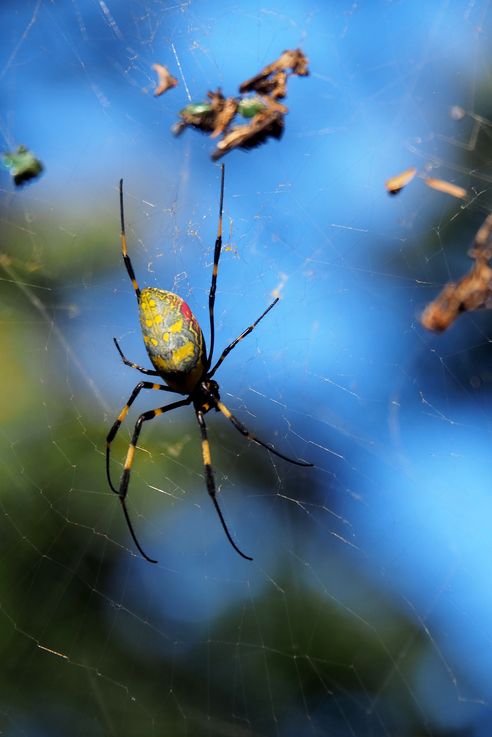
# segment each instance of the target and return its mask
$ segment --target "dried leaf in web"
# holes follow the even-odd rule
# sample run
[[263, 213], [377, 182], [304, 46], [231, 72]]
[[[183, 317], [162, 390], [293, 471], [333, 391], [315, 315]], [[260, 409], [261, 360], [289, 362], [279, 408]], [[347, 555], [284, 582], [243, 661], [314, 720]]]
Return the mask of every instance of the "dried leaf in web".
[[265, 94], [269, 94], [273, 97], [285, 97], [287, 76], [286, 71], [290, 71], [291, 74], [299, 76], [309, 76], [308, 60], [300, 48], [293, 50], [287, 50], [282, 53], [278, 59], [266, 66], [256, 75], [240, 85], [239, 90], [242, 93], [250, 91], [254, 91]]
[[284, 128], [284, 113], [272, 108], [268, 108], [254, 116], [249, 124], [242, 125], [233, 127], [218, 143], [212, 155], [212, 159], [215, 161], [219, 159], [224, 155], [235, 148], [241, 148], [247, 150], [254, 148], [263, 143], [270, 137], [278, 139], [282, 136]]
[[160, 96], [168, 90], [173, 88], [177, 86], [178, 81], [175, 77], [171, 75], [169, 71], [165, 66], [158, 64], [153, 64], [152, 68], [157, 74], [157, 85], [154, 91], [154, 96]]
[[485, 308], [490, 309], [492, 305], [492, 269], [488, 263], [492, 255], [492, 245], [490, 236], [492, 229], [492, 213], [487, 218], [477, 233], [473, 247], [468, 254], [475, 261], [470, 271], [457, 282], [451, 282], [446, 285], [436, 299], [426, 307], [421, 317], [421, 323], [426, 329], [441, 332], [447, 329], [461, 313]]

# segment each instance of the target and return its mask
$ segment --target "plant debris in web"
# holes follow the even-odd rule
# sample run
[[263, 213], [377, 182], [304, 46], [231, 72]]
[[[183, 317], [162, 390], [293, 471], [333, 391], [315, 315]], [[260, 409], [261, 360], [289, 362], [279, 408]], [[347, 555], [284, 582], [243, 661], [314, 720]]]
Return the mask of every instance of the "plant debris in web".
[[157, 85], [154, 91], [154, 96], [160, 96], [168, 90], [177, 86], [178, 80], [173, 76], [165, 66], [156, 63], [152, 65], [152, 69], [157, 73]]
[[[423, 180], [426, 185], [432, 188], [460, 199], [467, 197], [467, 191], [463, 188], [448, 181], [429, 177], [424, 173], [419, 175], [419, 178]], [[406, 186], [412, 181], [417, 174], [417, 168], [412, 167], [386, 180], [385, 185], [388, 194], [395, 196]]]
[[469, 256], [475, 261], [469, 272], [456, 283], [452, 282], [445, 285], [438, 297], [426, 307], [421, 317], [421, 323], [426, 329], [441, 332], [447, 329], [461, 313], [485, 308], [488, 309], [492, 308], [492, 269], [489, 264], [492, 254], [492, 213], [486, 219], [475, 236], [473, 248], [469, 252]]
[[27, 147], [20, 145], [16, 151], [3, 153], [1, 159], [3, 165], [10, 173], [16, 187], [21, 186], [27, 182], [38, 177], [42, 172], [44, 168], [42, 164]]
[[[171, 129], [175, 136], [180, 135], [188, 126], [206, 133], [213, 139], [220, 138], [210, 157], [215, 161], [233, 149], [238, 148], [249, 150], [263, 143], [269, 138], [280, 139], [283, 133], [285, 116], [288, 112], [288, 108], [278, 101], [286, 97], [289, 76], [305, 76], [309, 74], [307, 58], [300, 49], [284, 51], [277, 60], [266, 66], [256, 75], [239, 86], [240, 97], [224, 97], [220, 89], [207, 92], [207, 101], [189, 104], [179, 112], [180, 119]], [[237, 116], [249, 121], [243, 124], [237, 124]]]

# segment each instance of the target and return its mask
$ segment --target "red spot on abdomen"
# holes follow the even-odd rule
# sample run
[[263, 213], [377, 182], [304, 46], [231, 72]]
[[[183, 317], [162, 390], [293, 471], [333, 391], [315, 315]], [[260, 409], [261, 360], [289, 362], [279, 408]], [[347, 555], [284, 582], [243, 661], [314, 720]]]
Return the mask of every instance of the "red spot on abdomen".
[[183, 301], [180, 308], [181, 312], [188, 320], [192, 318], [192, 312], [188, 305]]

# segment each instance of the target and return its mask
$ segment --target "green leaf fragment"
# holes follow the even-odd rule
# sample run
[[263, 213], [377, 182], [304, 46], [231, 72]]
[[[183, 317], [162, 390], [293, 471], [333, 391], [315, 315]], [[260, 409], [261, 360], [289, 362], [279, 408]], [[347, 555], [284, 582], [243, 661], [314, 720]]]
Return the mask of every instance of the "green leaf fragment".
[[15, 151], [2, 154], [1, 158], [1, 162], [5, 168], [9, 170], [16, 186], [20, 186], [26, 182], [39, 176], [44, 168], [42, 163], [25, 146], [21, 145]]
[[252, 118], [260, 112], [264, 110], [266, 107], [265, 103], [258, 97], [251, 98], [245, 98], [240, 100], [238, 107], [238, 112], [245, 118]]

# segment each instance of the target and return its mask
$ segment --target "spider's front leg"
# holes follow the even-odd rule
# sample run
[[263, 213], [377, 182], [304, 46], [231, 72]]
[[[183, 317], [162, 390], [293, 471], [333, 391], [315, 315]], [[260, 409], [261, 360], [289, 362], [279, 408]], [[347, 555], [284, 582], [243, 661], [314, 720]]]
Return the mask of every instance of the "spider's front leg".
[[146, 375], [156, 376], [160, 376], [159, 372], [154, 369], [149, 369], [142, 367], [126, 358], [121, 349], [116, 338], [113, 338], [114, 343], [124, 364]]
[[232, 413], [220, 400], [220, 399], [212, 393], [204, 382], [201, 386], [203, 392], [211, 401], [217, 410], [221, 412], [244, 437], [253, 442], [261, 446], [278, 457], [292, 464], [304, 467], [313, 467], [313, 463], [306, 461], [292, 458], [278, 451], [271, 443], [260, 440], [257, 436], [250, 432]]

